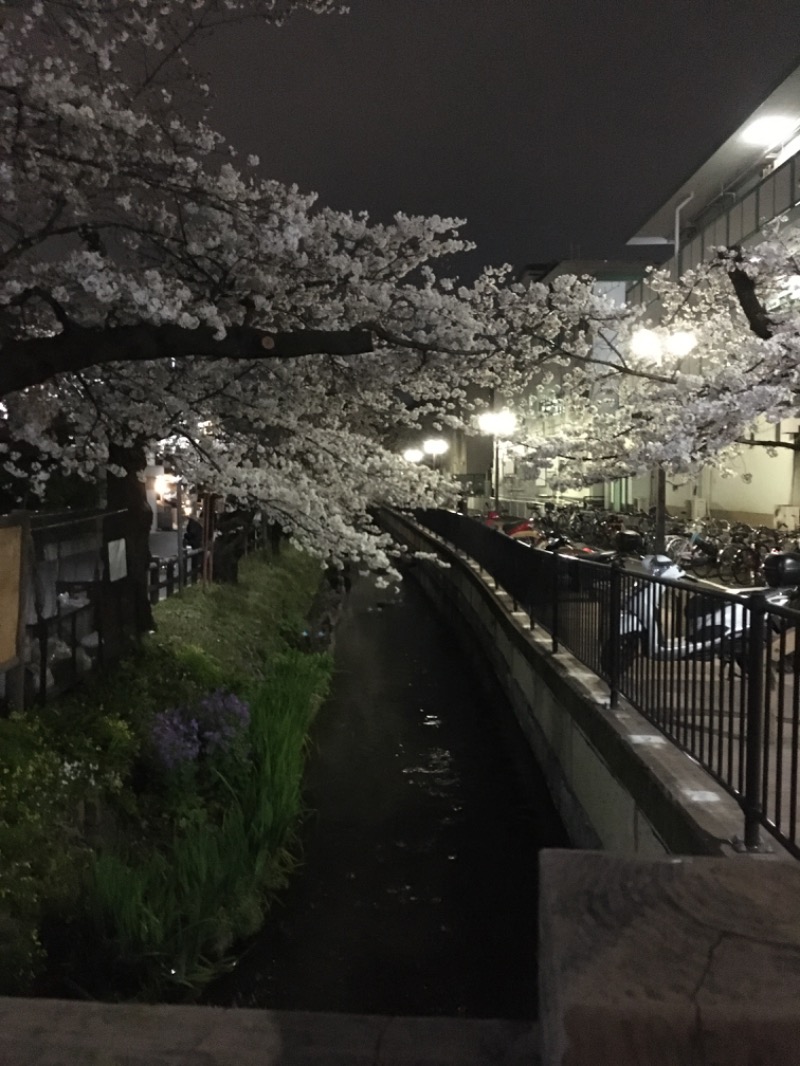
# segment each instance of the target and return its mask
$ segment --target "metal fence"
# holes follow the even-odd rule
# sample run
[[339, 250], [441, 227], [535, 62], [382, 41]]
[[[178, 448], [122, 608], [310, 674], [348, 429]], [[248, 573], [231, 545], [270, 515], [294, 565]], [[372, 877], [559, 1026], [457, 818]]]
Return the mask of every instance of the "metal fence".
[[[744, 847], [757, 849], [762, 826], [798, 858], [798, 756], [800, 741], [800, 647], [795, 640], [800, 613], [791, 607], [769, 604], [762, 591], [738, 594], [705, 584], [660, 579], [637, 568], [598, 562], [529, 547], [467, 516], [447, 511], [417, 511], [418, 522], [473, 559], [511, 597], [515, 608], [527, 613], [531, 627], [541, 625], [548, 631], [554, 652], [563, 646], [608, 683], [612, 707], [621, 695], [680, 748], [697, 760], [740, 804], [744, 813]], [[631, 624], [637, 613], [648, 625]]]
[[150, 603], [154, 605], [178, 592], [185, 586], [190, 586], [199, 582], [203, 576], [203, 562], [205, 553], [202, 548], [193, 549], [185, 548], [182, 554], [167, 558], [152, 559], [149, 565], [148, 583]]
[[16, 707], [42, 703], [74, 687], [88, 672], [109, 666], [131, 650], [148, 624], [141, 603], [154, 604], [211, 575], [214, 564], [220, 571], [225, 570], [227, 580], [235, 579], [236, 563], [240, 555], [265, 545], [269, 531], [260, 525], [229, 524], [215, 541], [213, 550], [184, 548], [175, 537], [174, 555], [147, 561], [146, 544], [140, 573], [128, 573], [129, 543], [136, 534], [132, 529], [130, 511], [41, 514], [17, 513], [8, 520], [23, 528], [24, 554], [20, 586], [21, 634], [16, 659], [0, 668], [0, 714]]
[[23, 530], [24, 549], [19, 591], [22, 630], [17, 664], [0, 674], [0, 697], [5, 708], [42, 702], [71, 687], [88, 672], [117, 660], [133, 642], [137, 633], [135, 593], [124, 565], [115, 560], [124, 559], [129, 520], [128, 511], [41, 514], [18, 513], [17, 520]]

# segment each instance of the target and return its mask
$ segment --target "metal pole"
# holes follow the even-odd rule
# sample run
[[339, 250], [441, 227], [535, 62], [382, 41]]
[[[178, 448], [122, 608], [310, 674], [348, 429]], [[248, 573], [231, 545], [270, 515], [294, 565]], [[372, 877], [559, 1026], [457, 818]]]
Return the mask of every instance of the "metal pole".
[[666, 474], [663, 466], [659, 463], [656, 473], [655, 527], [654, 529], [655, 549], [656, 554], [664, 554], [666, 539]]
[[766, 607], [765, 598], [762, 594], [753, 596], [750, 601], [750, 619], [749, 642], [747, 653], [747, 702], [744, 793], [742, 803], [745, 815], [745, 847], [749, 850], [758, 850], [760, 843], [760, 827], [763, 810], [761, 800], [762, 776], [763, 720], [764, 668]]
[[499, 499], [499, 443], [496, 434], [493, 438], [494, 466], [494, 504], [495, 510], [499, 513], [500, 508]]
[[614, 559], [611, 564], [609, 598], [609, 622], [608, 645], [610, 654], [608, 683], [610, 691], [609, 705], [612, 710], [618, 706], [619, 689], [620, 659], [621, 585], [621, 567], [618, 559]]
[[558, 546], [552, 551], [552, 565], [551, 572], [553, 576], [552, 595], [552, 640], [551, 647], [554, 654], [559, 651], [559, 600], [560, 560]]
[[680, 266], [680, 217], [682, 209], [694, 198], [694, 192], [690, 192], [675, 208], [674, 213], [674, 255], [675, 265], [674, 274], [675, 280], [679, 279], [681, 273]]

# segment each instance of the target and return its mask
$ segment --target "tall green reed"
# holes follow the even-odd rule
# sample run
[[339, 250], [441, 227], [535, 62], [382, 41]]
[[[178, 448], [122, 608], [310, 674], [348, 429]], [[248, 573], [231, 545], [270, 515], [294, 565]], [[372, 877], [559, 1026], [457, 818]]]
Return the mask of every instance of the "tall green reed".
[[216, 778], [214, 821], [195, 819], [142, 848], [102, 852], [94, 861], [85, 899], [85, 912], [89, 928], [104, 941], [105, 955], [127, 974], [133, 974], [143, 998], [153, 998], [178, 988], [198, 989], [228, 964], [233, 945], [258, 930], [271, 897], [286, 881], [293, 865], [293, 835], [302, 810], [302, 782], [309, 727], [328, 686], [332, 665], [329, 656], [290, 651], [275, 657], [264, 679], [252, 684], [246, 694], [250, 707], [250, 758], [233, 773], [223, 774], [211, 764], [206, 770]]

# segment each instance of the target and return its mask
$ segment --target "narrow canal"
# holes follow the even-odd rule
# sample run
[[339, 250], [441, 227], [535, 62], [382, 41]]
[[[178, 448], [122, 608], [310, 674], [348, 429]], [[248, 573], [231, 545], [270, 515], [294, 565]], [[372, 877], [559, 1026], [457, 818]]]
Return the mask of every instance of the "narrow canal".
[[539, 774], [500, 695], [488, 697], [476, 672], [412, 578], [398, 590], [376, 590], [369, 580], [358, 581], [349, 595], [336, 635], [336, 671], [332, 691], [314, 726], [305, 793], [310, 813], [303, 831], [303, 861], [287, 891], [235, 971], [210, 988], [204, 1001], [223, 1005], [325, 1011], [527, 1019], [536, 1015], [537, 852], [542, 846], [565, 846], [566, 841]]

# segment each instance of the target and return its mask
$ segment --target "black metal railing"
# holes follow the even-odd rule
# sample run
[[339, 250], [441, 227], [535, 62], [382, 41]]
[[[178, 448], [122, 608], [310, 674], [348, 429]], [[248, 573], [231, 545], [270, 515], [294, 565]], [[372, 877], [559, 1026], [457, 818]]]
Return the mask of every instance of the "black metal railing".
[[542, 625], [549, 633], [553, 652], [563, 647], [607, 682], [612, 707], [623, 697], [668, 738], [700, 763], [740, 804], [744, 813], [743, 847], [757, 849], [762, 826], [798, 858], [798, 795], [800, 731], [800, 649], [795, 640], [800, 611], [768, 602], [762, 590], [740, 595], [708, 584], [662, 579], [638, 568], [532, 548], [469, 517], [448, 511], [416, 511], [417, 522], [469, 557], [528, 615], [531, 627]]
[[156, 604], [161, 600], [172, 596], [182, 588], [199, 582], [203, 576], [203, 564], [204, 552], [202, 548], [185, 548], [182, 555], [168, 558], [153, 559], [149, 565], [148, 585], [151, 604]]

